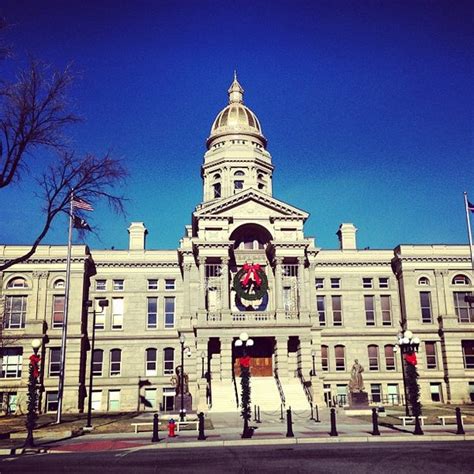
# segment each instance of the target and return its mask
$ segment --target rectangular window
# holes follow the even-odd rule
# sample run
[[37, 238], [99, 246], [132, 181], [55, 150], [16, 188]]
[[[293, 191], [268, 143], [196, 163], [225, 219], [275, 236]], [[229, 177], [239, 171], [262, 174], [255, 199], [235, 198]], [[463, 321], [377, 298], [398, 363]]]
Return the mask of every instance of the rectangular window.
[[106, 299], [104, 298], [96, 298], [95, 301], [96, 320], [95, 327], [96, 330], [101, 330], [105, 329], [106, 309], [106, 307], [103, 307], [99, 306], [99, 301]]
[[58, 393], [59, 392], [56, 391], [52, 392], [47, 392], [46, 395], [46, 412], [49, 413], [53, 412], [57, 412], [58, 408]]
[[335, 346], [335, 363], [336, 371], [345, 371], [345, 347], [343, 346]]
[[390, 326], [392, 325], [391, 304], [391, 299], [390, 295], [381, 295], [380, 298], [382, 317], [382, 325], [386, 326]]
[[158, 298], [156, 297], [149, 297], [151, 298], [147, 298], [147, 328], [150, 329], [156, 329], [157, 327], [157, 316]]
[[470, 307], [469, 303], [466, 300], [466, 296], [472, 294], [469, 292], [454, 292], [454, 301], [455, 311], [458, 318], [458, 322], [463, 323], [474, 323], [474, 309]]
[[362, 278], [363, 288], [368, 289], [374, 288], [373, 287], [373, 279], [371, 278]]
[[336, 402], [339, 406], [343, 406], [347, 404], [347, 385], [341, 384], [337, 384], [336, 387]]
[[474, 369], [474, 340], [463, 340], [462, 342], [461, 340], [464, 362], [464, 367], [467, 369]]
[[165, 279], [165, 290], [171, 291], [169, 290], [175, 290], [175, 279]]
[[17, 396], [17, 392], [0, 392], [0, 400], [2, 403], [2, 407], [1, 405], [2, 410], [4, 410], [6, 415], [15, 414], [15, 413], [17, 409], [17, 402], [18, 398]]
[[420, 292], [420, 307], [422, 319], [422, 323], [432, 323], [433, 321], [432, 317], [431, 302], [431, 293], [429, 292]]
[[120, 410], [120, 390], [109, 390], [108, 395], [108, 410], [111, 411], [116, 411]]
[[244, 183], [245, 182], [241, 180], [238, 180], [234, 181], [234, 192], [237, 192], [243, 189]]
[[365, 313], [366, 325], [369, 326], [375, 326], [375, 313], [374, 300], [374, 296], [371, 296], [365, 295], [364, 298]]
[[433, 383], [430, 383], [430, 387], [431, 399], [434, 402], [442, 402], [441, 385], [441, 383], [437, 382]]
[[387, 384], [387, 391], [388, 403], [395, 405], [399, 404], [399, 389], [398, 384]]
[[388, 371], [396, 370], [396, 362], [395, 357], [394, 346], [390, 345], [386, 345], [384, 349], [385, 353], [385, 357], [386, 369]]
[[65, 300], [65, 296], [61, 295], [62, 296], [55, 295], [53, 298], [53, 307], [52, 328], [62, 328], [63, 324], [64, 316]]
[[13, 348], [3, 348], [1, 351], [1, 360], [2, 361], [0, 378], [21, 378], [22, 372], [23, 352], [23, 348], [19, 347]]
[[322, 370], [325, 371], [329, 371], [329, 363], [328, 350], [328, 346], [321, 346], [321, 356]]
[[469, 400], [472, 402], [474, 402], [474, 382], [469, 382], [468, 385], [469, 396]]
[[49, 377], [55, 377], [60, 375], [61, 361], [61, 349], [59, 348], [50, 348], [49, 355]]
[[92, 393], [91, 407], [93, 411], [101, 411], [102, 405], [102, 390], [93, 390]]
[[101, 280], [96, 280], [96, 285], [95, 287], [96, 291], [106, 291], [107, 287], [107, 281], [103, 279], [99, 279]]
[[165, 328], [174, 328], [175, 314], [175, 298], [173, 297], [165, 297], [164, 300], [165, 312], [164, 310], [165, 322]]
[[96, 376], [102, 376], [103, 374], [103, 350], [99, 349], [95, 349], [93, 353], [93, 362], [92, 367], [93, 375]]
[[342, 326], [342, 296], [332, 296], [332, 305], [333, 325], [336, 326]]
[[123, 329], [123, 324], [124, 302], [124, 298], [112, 298], [112, 330], [118, 330]]
[[121, 350], [119, 349], [112, 349], [110, 352], [110, 376], [120, 376], [121, 370]]
[[6, 296], [5, 307], [5, 311], [4, 324], [5, 328], [10, 329], [21, 329], [25, 327], [26, 314], [27, 304], [27, 296]]
[[113, 282], [113, 291], [123, 291], [124, 289], [124, 280], [122, 279], [114, 279]]
[[293, 306], [292, 291], [291, 286], [283, 286], [282, 293], [283, 291], [283, 306], [286, 312], [287, 311], [291, 311], [293, 310]]
[[436, 346], [436, 342], [425, 342], [426, 364], [427, 369], [437, 369], [437, 359]]
[[340, 278], [331, 278], [330, 280], [331, 284], [331, 288], [333, 289], [337, 289], [341, 288], [341, 282]]
[[147, 289], [151, 291], [156, 290], [158, 290], [158, 279], [148, 279], [147, 284], [148, 284]]
[[174, 349], [172, 348], [165, 348], [163, 352], [164, 358], [163, 356], [163, 361], [164, 375], [172, 375], [174, 371]]
[[156, 402], [157, 392], [156, 388], [146, 388], [144, 397], [146, 401], [145, 406], [145, 407], [153, 409], [157, 408], [156, 407]]
[[382, 289], [388, 289], [389, 287], [389, 278], [387, 277], [380, 277], [379, 280], [379, 288]]
[[380, 370], [379, 369], [379, 355], [378, 346], [374, 345], [369, 345], [368, 350], [369, 370], [374, 371]]
[[381, 384], [372, 384], [370, 385], [371, 389], [371, 393], [372, 403], [380, 403], [382, 399], [382, 389]]
[[322, 326], [326, 326], [325, 302], [325, 297], [323, 296], [317, 296], [317, 309], [319, 317], [319, 325]]
[[157, 374], [157, 350], [154, 348], [149, 348], [147, 349], [146, 350], [146, 376], [156, 376]]
[[315, 285], [316, 289], [323, 289], [324, 287], [324, 278], [316, 278], [315, 281]]

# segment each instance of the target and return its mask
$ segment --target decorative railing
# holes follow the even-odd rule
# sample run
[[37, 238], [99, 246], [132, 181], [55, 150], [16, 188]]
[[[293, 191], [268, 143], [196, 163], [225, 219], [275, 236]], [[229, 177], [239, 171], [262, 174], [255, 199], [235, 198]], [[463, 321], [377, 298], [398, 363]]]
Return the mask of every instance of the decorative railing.
[[275, 311], [219, 311], [210, 311], [198, 314], [198, 323], [205, 324], [214, 325], [214, 324], [233, 325], [237, 326], [245, 324], [280, 324], [284, 325], [302, 322], [302, 315], [297, 311], [286, 311], [277, 314]]
[[232, 312], [231, 315], [232, 322], [274, 322], [276, 319], [275, 313], [271, 312]]
[[274, 376], [277, 386], [279, 392], [282, 405], [283, 405], [284, 408], [286, 404], [286, 401], [282, 385], [278, 375], [278, 371], [276, 368], [274, 371]]

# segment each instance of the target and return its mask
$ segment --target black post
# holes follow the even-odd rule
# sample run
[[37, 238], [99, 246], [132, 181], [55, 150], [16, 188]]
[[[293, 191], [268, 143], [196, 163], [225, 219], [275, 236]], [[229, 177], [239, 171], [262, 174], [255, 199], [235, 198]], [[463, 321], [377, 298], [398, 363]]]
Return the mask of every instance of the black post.
[[330, 413], [331, 429], [330, 436], [338, 436], [338, 434], [336, 424], [336, 412], [335, 408], [331, 408]]
[[257, 405], [254, 405], [254, 421], [257, 422]]
[[314, 415], [314, 409], [312, 404], [310, 404], [310, 420], [314, 421], [315, 420]]
[[183, 422], [184, 420], [184, 342], [181, 342], [181, 364], [180, 379], [181, 377], [180, 384], [181, 405], [180, 412], [180, 421]]
[[316, 413], [316, 418], [315, 422], [319, 423], [320, 422], [319, 413], [318, 405], [315, 405]]
[[376, 408], [372, 408], [372, 418], [373, 428], [372, 435], [377, 436], [381, 435], [380, 434], [378, 423], [378, 415], [377, 410]]
[[281, 404], [281, 412], [280, 421], [283, 421], [284, 420], [283, 409], [283, 404]]
[[259, 423], [261, 423], [260, 414], [260, 406], [258, 406], [257, 409], [257, 418], [256, 422]]
[[96, 315], [96, 310], [94, 305], [93, 314], [92, 337], [91, 345], [90, 360], [89, 388], [88, 401], [88, 406], [87, 421], [86, 428], [92, 429], [91, 419], [92, 405], [92, 400], [93, 378], [93, 360], [95, 344], [95, 337]]
[[153, 431], [152, 442], [158, 442], [160, 441], [159, 436], [159, 425], [158, 414], [154, 414], [153, 421]]
[[461, 414], [461, 410], [458, 406], [455, 410], [456, 414], [457, 430], [456, 434], [460, 435], [464, 435], [465, 433], [463, 426], [462, 416]]
[[204, 440], [206, 439], [204, 429], [204, 414], [205, 413], [201, 412], [198, 414], [199, 424], [199, 431], [198, 440]]
[[287, 411], [287, 432], [286, 437], [294, 437], [294, 434], [292, 428], [292, 423], [293, 425], [292, 419], [291, 406]]
[[420, 418], [418, 414], [417, 414], [415, 418], [415, 426], [414, 435], [424, 435], [424, 433], [421, 427]]
[[33, 348], [34, 352], [34, 356], [30, 356], [28, 389], [28, 411], [26, 421], [27, 433], [27, 437], [25, 441], [24, 449], [29, 449], [34, 448], [34, 439], [33, 432], [36, 426], [36, 421], [38, 417], [37, 410], [37, 403], [38, 399], [37, 394], [37, 373], [39, 360], [35, 359], [37, 358], [38, 348]]

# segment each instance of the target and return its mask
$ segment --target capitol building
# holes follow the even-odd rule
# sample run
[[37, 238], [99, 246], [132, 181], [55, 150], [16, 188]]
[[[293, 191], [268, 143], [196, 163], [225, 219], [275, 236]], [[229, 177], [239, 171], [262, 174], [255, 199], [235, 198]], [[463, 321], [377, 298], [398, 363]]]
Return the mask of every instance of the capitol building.
[[[398, 333], [407, 328], [421, 340], [417, 356], [421, 402], [425, 405], [440, 403], [460, 404], [474, 402], [474, 310], [464, 298], [472, 293], [474, 280], [468, 245], [402, 245], [384, 250], [358, 249], [356, 224], [344, 222], [335, 231], [340, 242], [337, 250], [316, 247], [314, 239], [304, 235], [308, 213], [274, 197], [272, 159], [262, 125], [253, 111], [244, 104], [244, 90], [235, 77], [228, 91], [228, 104], [219, 112], [211, 126], [201, 169], [203, 197], [193, 212], [177, 250], [154, 250], [146, 247], [147, 228], [143, 222], [132, 222], [128, 228], [128, 250], [98, 250], [74, 244], [72, 257], [63, 412], [87, 411], [90, 369], [93, 373], [92, 409], [104, 412], [144, 410], [177, 411], [174, 377], [184, 352], [184, 370], [188, 377], [193, 409], [205, 411], [239, 411], [239, 363], [243, 348], [234, 344], [243, 332], [255, 342], [248, 350], [251, 357], [252, 404], [259, 404], [264, 410], [280, 410], [280, 406], [309, 410], [311, 405], [345, 404], [351, 368], [356, 358], [364, 369], [364, 383], [371, 405], [403, 405], [405, 397], [401, 353], [397, 351]], [[26, 412], [29, 359], [32, 339], [41, 338], [40, 402], [43, 413], [58, 410], [58, 389], [65, 296], [67, 246], [42, 245], [29, 260], [0, 273], [3, 320], [1, 354], [0, 399], [3, 412]], [[0, 262], [25, 253], [26, 247], [0, 245]], [[91, 334], [95, 333], [95, 346], [91, 352]], [[98, 305], [105, 298], [109, 306]], [[92, 325], [95, 310], [95, 332]]]

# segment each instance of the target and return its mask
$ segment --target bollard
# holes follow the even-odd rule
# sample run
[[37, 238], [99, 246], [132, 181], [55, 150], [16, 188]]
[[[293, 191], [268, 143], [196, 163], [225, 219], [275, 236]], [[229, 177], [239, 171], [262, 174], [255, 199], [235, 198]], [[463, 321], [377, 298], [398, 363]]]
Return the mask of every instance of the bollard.
[[292, 428], [292, 423], [293, 425], [292, 419], [291, 406], [287, 411], [287, 432], [286, 437], [294, 437], [294, 434]]
[[421, 425], [419, 415], [416, 415], [415, 420], [415, 429], [413, 434], [416, 435], [424, 435], [424, 433], [421, 427]]
[[158, 442], [160, 441], [159, 436], [159, 431], [158, 414], [154, 414], [153, 421], [153, 431], [152, 442]]
[[372, 435], [377, 436], [381, 435], [380, 434], [378, 423], [378, 415], [377, 410], [376, 408], [372, 408], [372, 418], [373, 428]]
[[456, 414], [457, 430], [456, 434], [460, 435], [464, 435], [465, 433], [463, 426], [462, 416], [461, 414], [461, 410], [458, 406], [455, 410]]
[[281, 407], [281, 412], [280, 421], [283, 421], [284, 420], [283, 411], [283, 404], [281, 404], [280, 409]]
[[204, 414], [205, 413], [201, 412], [198, 414], [199, 424], [198, 426], [199, 430], [198, 440], [204, 440], [206, 439], [204, 429]]
[[257, 405], [254, 405], [254, 420], [256, 423], [257, 419]]
[[331, 408], [330, 413], [331, 429], [330, 436], [338, 436], [338, 434], [336, 426], [336, 412], [335, 408]]
[[258, 406], [257, 409], [257, 418], [256, 422], [259, 423], [261, 423], [260, 414], [260, 406]]
[[316, 417], [315, 422], [319, 423], [320, 422], [319, 413], [318, 405], [315, 405], [316, 413]]

